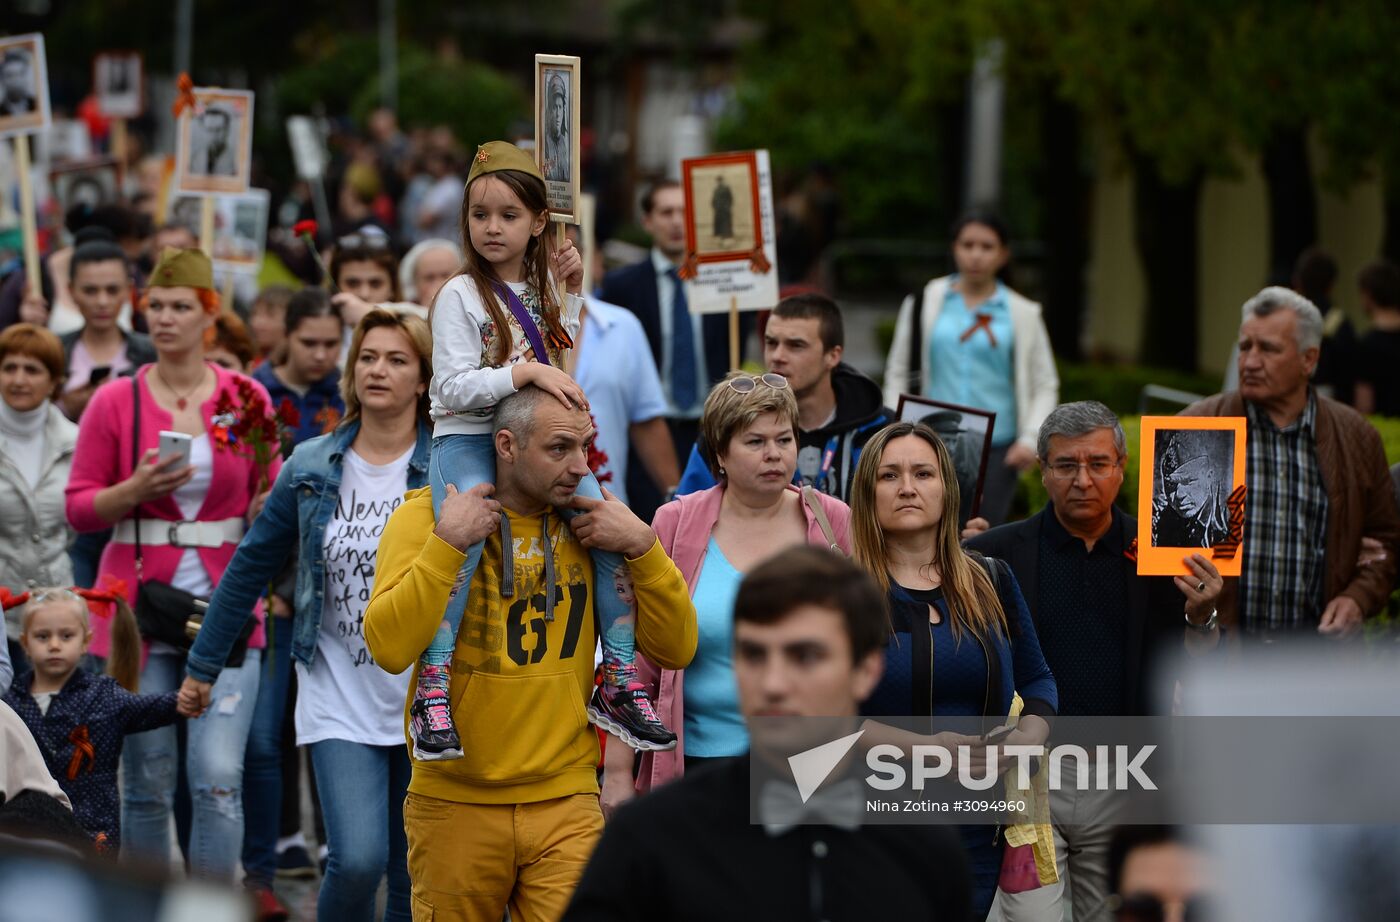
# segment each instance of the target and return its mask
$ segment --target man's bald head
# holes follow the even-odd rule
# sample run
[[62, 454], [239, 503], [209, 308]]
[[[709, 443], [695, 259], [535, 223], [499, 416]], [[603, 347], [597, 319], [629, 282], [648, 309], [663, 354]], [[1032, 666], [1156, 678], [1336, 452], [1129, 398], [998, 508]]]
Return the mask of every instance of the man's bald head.
[[564, 505], [571, 500], [580, 480], [590, 472], [587, 462], [588, 450], [595, 434], [592, 420], [587, 411], [574, 407], [565, 407], [558, 398], [531, 384], [504, 399], [497, 406], [493, 429], [496, 454], [498, 499], [517, 513], [529, 513], [540, 507]]

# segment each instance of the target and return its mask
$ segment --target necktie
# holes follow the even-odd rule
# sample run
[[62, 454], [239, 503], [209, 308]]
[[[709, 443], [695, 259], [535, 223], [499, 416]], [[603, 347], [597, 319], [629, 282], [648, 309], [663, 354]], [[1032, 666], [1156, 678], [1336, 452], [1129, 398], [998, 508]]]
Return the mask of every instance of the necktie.
[[672, 268], [666, 272], [673, 285], [672, 315], [671, 392], [672, 401], [678, 410], [686, 410], [693, 406], [697, 399], [697, 374], [694, 333], [684, 287], [676, 269]]

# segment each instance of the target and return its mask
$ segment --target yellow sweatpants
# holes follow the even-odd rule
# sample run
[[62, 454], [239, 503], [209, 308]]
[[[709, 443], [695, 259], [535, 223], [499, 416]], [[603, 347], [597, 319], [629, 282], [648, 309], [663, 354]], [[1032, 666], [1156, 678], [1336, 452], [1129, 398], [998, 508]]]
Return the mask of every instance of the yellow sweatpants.
[[510, 805], [463, 804], [408, 793], [403, 812], [408, 844], [408, 867], [412, 883], [413, 922], [500, 922], [508, 906], [512, 922], [553, 922], [562, 916], [604, 827], [597, 795], [581, 794], [541, 802]]

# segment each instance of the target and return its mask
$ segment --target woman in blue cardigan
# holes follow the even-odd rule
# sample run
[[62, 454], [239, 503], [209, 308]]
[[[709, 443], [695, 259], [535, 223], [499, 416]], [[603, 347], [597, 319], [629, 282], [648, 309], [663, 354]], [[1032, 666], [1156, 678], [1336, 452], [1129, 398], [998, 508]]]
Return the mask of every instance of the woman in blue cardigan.
[[[431, 334], [423, 320], [376, 309], [366, 314], [355, 330], [342, 389], [347, 415], [331, 433], [300, 443], [282, 469], [262, 511], [245, 536], [217, 588], [189, 656], [180, 705], [194, 712], [208, 706], [209, 690], [256, 601], [294, 553], [297, 561], [294, 613], [290, 623], [291, 655], [297, 664], [299, 688], [295, 716], [298, 745], [308, 745], [327, 826], [328, 862], [318, 901], [318, 919], [338, 922], [372, 919], [380, 879], [388, 874], [388, 901], [384, 920], [409, 920], [410, 901], [402, 807], [411, 768], [403, 738], [402, 713], [409, 677], [391, 675], [378, 668], [368, 653], [360, 627], [373, 583], [379, 534], [406, 491], [426, 486], [431, 434], [425, 394], [431, 378]], [[261, 880], [246, 868], [259, 905], [272, 909], [271, 879]]]
[[[1058, 705], [1055, 681], [1041, 653], [1031, 616], [1010, 569], [999, 561], [975, 556], [961, 549], [958, 527], [959, 492], [951, 456], [933, 431], [922, 424], [903, 422], [886, 427], [869, 441], [858, 464], [851, 490], [852, 532], [855, 556], [887, 591], [892, 625], [884, 675], [863, 709], [867, 715], [929, 717], [936, 730], [940, 719], [973, 718], [983, 734], [1005, 723], [1016, 692], [1023, 698], [1022, 717], [1002, 745], [1044, 743]], [[984, 918], [990, 909], [1001, 868], [1002, 848], [995, 825], [959, 827], [973, 873], [975, 918]]]

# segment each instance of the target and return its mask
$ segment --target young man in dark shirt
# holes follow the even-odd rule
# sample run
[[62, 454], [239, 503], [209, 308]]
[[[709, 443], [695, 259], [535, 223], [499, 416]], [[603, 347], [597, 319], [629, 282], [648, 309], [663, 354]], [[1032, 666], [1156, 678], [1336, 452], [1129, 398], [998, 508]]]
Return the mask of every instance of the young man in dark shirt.
[[[891, 918], [965, 920], [969, 914], [970, 883], [965, 859], [950, 828], [920, 825], [860, 826], [859, 809], [816, 813], [826, 824], [791, 825], [772, 816], [762, 822], [752, 822], [749, 755], [707, 766], [620, 809], [609, 822], [564, 918], [571, 920], [707, 920], [725, 918], [776, 920]], [[855, 722], [859, 707], [881, 678], [887, 624], [883, 596], [868, 575], [848, 561], [820, 548], [800, 547], [785, 551], [750, 571], [739, 589], [734, 608], [735, 668], [741, 710], [748, 721], [765, 717], [846, 717]], [[755, 809], [763, 819], [766, 788]]]

